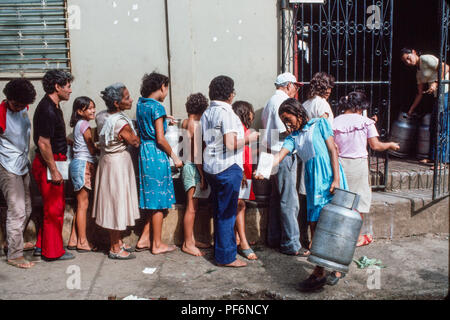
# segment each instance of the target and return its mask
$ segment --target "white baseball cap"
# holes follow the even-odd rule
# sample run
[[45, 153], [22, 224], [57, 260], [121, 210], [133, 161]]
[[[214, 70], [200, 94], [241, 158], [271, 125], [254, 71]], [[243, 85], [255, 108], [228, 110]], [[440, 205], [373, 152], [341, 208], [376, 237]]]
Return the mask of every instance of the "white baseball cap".
[[282, 85], [282, 84], [290, 82], [296, 84], [300, 86], [303, 86], [303, 83], [297, 81], [296, 77], [291, 73], [289, 72], [285, 72], [287, 73], [283, 73], [277, 76], [275, 83], [275, 85]]

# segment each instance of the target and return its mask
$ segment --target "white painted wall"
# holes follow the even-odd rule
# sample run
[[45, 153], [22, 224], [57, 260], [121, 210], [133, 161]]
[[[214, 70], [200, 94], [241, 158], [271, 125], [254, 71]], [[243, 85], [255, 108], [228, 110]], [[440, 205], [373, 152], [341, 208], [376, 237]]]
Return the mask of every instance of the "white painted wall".
[[[188, 95], [195, 92], [201, 92], [208, 97], [208, 85], [215, 76], [223, 74], [235, 79], [236, 99], [250, 101], [257, 110], [257, 128], [260, 111], [274, 91], [273, 83], [279, 70], [278, 37], [279, 33], [277, 0], [167, 0], [169, 35], [166, 31], [166, 19], [165, 0], [68, 0], [69, 8], [79, 10], [79, 28], [71, 29], [69, 34], [72, 70], [75, 80], [72, 85], [73, 91], [70, 101], [61, 103], [67, 125], [67, 133], [71, 132], [69, 122], [73, 100], [78, 96], [85, 95], [91, 97], [97, 105], [97, 112], [106, 108], [99, 94], [106, 86], [118, 81], [123, 82], [128, 88], [134, 100], [134, 106], [128, 115], [135, 117], [135, 104], [140, 95], [140, 83], [143, 75], [154, 70], [169, 75], [168, 34], [170, 41], [171, 98], [167, 98], [164, 104], [168, 113], [172, 113], [177, 117], [186, 117], [185, 104]], [[36, 102], [31, 106], [29, 115], [31, 119], [37, 104], [44, 95], [41, 81], [32, 81], [37, 91]], [[4, 87], [7, 81], [0, 81], [0, 92]]]
[[175, 116], [186, 116], [184, 104], [189, 93], [202, 92], [208, 97], [208, 87], [211, 80], [216, 76], [224, 74], [231, 77], [235, 82], [236, 100], [246, 100], [253, 104], [255, 109], [262, 109], [275, 90], [273, 84], [278, 72], [278, 37], [279, 31], [277, 17], [278, 16], [277, 0], [168, 0], [170, 50], [171, 54], [172, 101]]

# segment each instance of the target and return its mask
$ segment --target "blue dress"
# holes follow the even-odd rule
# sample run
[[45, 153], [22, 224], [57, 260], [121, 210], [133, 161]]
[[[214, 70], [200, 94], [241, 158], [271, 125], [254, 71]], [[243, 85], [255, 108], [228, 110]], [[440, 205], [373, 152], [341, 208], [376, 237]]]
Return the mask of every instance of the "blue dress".
[[[291, 152], [295, 150], [303, 162], [305, 167], [305, 183], [307, 202], [307, 213], [308, 221], [313, 222], [317, 222], [323, 207], [330, 202], [333, 196], [329, 191], [333, 178], [333, 173], [329, 153], [325, 141], [331, 136], [333, 136], [333, 131], [328, 121], [324, 118], [313, 118], [300, 130], [295, 131], [285, 139], [283, 147]], [[348, 190], [347, 182], [341, 165], [339, 163], [340, 181], [340, 189]]]
[[163, 105], [154, 99], [140, 97], [137, 104], [136, 118], [141, 142], [139, 149], [139, 179], [140, 183], [139, 200], [139, 207], [142, 209], [149, 209], [154, 210], [171, 208], [172, 204], [175, 203], [174, 191], [169, 159], [166, 153], [159, 148], [156, 142], [156, 132], [154, 124], [157, 119], [164, 117], [164, 134], [167, 128], [166, 117], [166, 113]]

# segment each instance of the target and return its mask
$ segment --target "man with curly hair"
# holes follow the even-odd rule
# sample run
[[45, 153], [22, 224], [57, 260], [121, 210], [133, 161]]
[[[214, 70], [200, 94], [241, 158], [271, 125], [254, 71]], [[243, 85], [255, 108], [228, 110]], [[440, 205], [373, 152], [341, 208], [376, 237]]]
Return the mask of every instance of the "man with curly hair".
[[[300, 236], [299, 225], [297, 220], [299, 209], [299, 203], [296, 185], [297, 181], [297, 158], [294, 154], [290, 154], [283, 159], [279, 164], [277, 173], [271, 176], [272, 192], [269, 204], [268, 226], [267, 233], [267, 244], [271, 247], [280, 248], [280, 252], [289, 255], [303, 255], [302, 247], [299, 240]], [[287, 72], [277, 76], [275, 83], [276, 91], [274, 95], [270, 98], [262, 112], [262, 123], [265, 133], [263, 136], [262, 143], [270, 153], [277, 153], [281, 150], [285, 137], [291, 133], [281, 120], [278, 114], [278, 110], [281, 104], [289, 98], [294, 98], [298, 90], [301, 85], [293, 74]]]
[[15, 267], [27, 269], [32, 267], [35, 264], [25, 259], [23, 255], [24, 245], [23, 232], [30, 216], [32, 210], [30, 192], [30, 186], [29, 163], [28, 157], [31, 128], [31, 124], [28, 115], [28, 105], [34, 102], [36, 94], [34, 87], [29, 80], [23, 79], [14, 79], [7, 83], [3, 91], [6, 97], [0, 105], [0, 189], [5, 197], [8, 208], [6, 221], [7, 245], [7, 263]]
[[[44, 90], [46, 94], [38, 104], [33, 119], [33, 139], [37, 148], [35, 157], [32, 166], [32, 172], [43, 199], [43, 222], [39, 230], [34, 255], [39, 256], [48, 261], [74, 259], [73, 255], [65, 251], [63, 247], [62, 231], [65, 207], [64, 188], [63, 178], [56, 165], [56, 161], [65, 161], [67, 150], [66, 129], [62, 109], [58, 103], [69, 100], [72, 91], [71, 86], [73, 79], [72, 75], [66, 71], [54, 69], [47, 71], [42, 80]], [[51, 175], [51, 180], [47, 181], [47, 167]]]

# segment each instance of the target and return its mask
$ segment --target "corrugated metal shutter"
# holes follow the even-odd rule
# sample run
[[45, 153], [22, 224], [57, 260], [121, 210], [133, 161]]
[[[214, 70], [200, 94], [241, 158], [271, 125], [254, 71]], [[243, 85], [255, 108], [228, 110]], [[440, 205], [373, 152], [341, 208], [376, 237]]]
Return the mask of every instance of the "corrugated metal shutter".
[[56, 68], [70, 70], [70, 62], [69, 43], [67, 23], [67, 5], [65, 0], [0, 0], [0, 77], [7, 77], [28, 76], [37, 77], [44, 74], [47, 70]]

